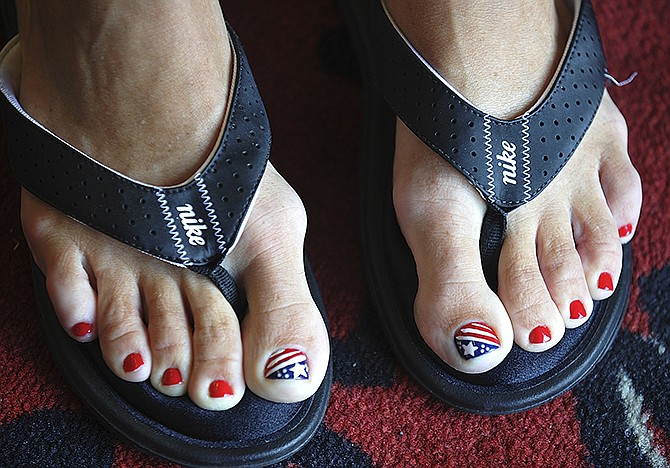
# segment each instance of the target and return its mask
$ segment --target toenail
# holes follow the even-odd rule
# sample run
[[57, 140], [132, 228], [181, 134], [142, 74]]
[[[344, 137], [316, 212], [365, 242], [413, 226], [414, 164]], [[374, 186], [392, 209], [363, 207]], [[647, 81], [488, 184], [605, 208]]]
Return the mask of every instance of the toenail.
[[269, 379], [294, 380], [307, 380], [309, 377], [306, 355], [298, 349], [294, 348], [286, 348], [277, 351], [269, 357], [265, 367], [265, 377]]
[[74, 325], [71, 329], [72, 334], [77, 337], [83, 337], [91, 333], [93, 329], [93, 325], [89, 323], [85, 322], [81, 322]]
[[536, 327], [531, 331], [529, 335], [529, 339], [530, 343], [535, 344], [540, 344], [545, 343], [551, 340], [551, 330], [546, 326], [542, 325]]
[[165, 371], [162, 377], [162, 381], [161, 382], [163, 386], [172, 386], [182, 384], [183, 382], [182, 376], [178, 368], [169, 368], [165, 370]]
[[580, 300], [574, 300], [570, 305], [570, 319], [580, 319], [586, 317], [587, 313], [585, 308], [583, 304]]
[[632, 224], [627, 224], [619, 228], [618, 232], [620, 238], [624, 238], [628, 236], [632, 233], [633, 228]]
[[144, 364], [142, 357], [139, 353], [130, 353], [125, 359], [123, 363], [123, 369], [127, 374], [136, 370]]
[[454, 338], [456, 347], [463, 358], [467, 360], [486, 354], [500, 347], [500, 341], [493, 329], [483, 322], [472, 322], [460, 328], [456, 333]]
[[600, 276], [598, 280], [598, 285], [597, 283], [598, 289], [599, 289], [607, 291], [613, 291], [614, 287], [613, 286], [613, 281], [612, 276], [611, 274], [607, 272], [603, 272]]
[[224, 380], [215, 380], [210, 384], [209, 389], [209, 394], [211, 398], [221, 398], [234, 395], [233, 389], [229, 383]]

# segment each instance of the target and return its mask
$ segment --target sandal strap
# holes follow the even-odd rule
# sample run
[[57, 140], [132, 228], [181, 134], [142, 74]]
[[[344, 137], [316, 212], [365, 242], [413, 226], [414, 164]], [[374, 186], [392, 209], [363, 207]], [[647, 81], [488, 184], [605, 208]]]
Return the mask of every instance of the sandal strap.
[[[24, 187], [39, 198], [71, 217], [143, 252], [178, 266], [187, 267], [212, 277], [218, 285], [221, 273], [217, 268], [234, 245], [242, 230], [269, 157], [271, 134], [266, 112], [240, 42], [233, 30], [228, 27], [236, 59], [236, 71], [229, 113], [219, 145], [210, 161], [186, 183], [173, 187], [157, 187], [135, 181], [103, 165], [74, 148], [38, 123], [23, 110], [14, 91], [18, 87], [16, 67], [0, 66], [1, 109], [6, 129], [8, 151], [14, 173]], [[0, 62], [8, 61], [10, 55], [18, 54], [18, 37], [5, 47], [0, 56]]]
[[489, 203], [507, 212], [533, 199], [548, 185], [569, 160], [592, 122], [601, 101], [605, 85], [605, 61], [594, 12], [590, 0], [583, 0], [576, 15], [569, 43], [558, 71], [544, 98], [532, 109], [520, 117], [512, 120], [500, 120], [474, 107], [428, 64], [403, 36], [380, 1], [373, 1], [371, 15], [372, 24], [371, 39], [375, 83], [398, 117], [426, 144], [463, 174], [479, 191]]

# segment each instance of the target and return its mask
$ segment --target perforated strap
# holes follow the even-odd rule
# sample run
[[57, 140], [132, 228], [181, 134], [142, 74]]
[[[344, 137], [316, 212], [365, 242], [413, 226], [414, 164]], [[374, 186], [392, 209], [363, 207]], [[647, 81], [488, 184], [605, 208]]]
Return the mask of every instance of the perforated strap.
[[421, 139], [438, 154], [456, 168], [478, 189], [488, 202], [507, 212], [527, 202], [538, 195], [568, 162], [593, 119], [602, 98], [605, 80], [605, 61], [591, 3], [587, 0], [581, 3], [560, 69], [543, 101], [523, 116], [510, 121], [500, 120], [477, 109], [456, 92], [416, 51], [393, 24], [380, 1], [372, 1], [370, 38], [372, 45], [376, 84], [399, 118]]
[[[242, 47], [235, 33], [229, 27], [236, 63], [230, 109], [221, 140], [210, 161], [187, 182], [179, 186], [164, 188], [140, 183], [106, 167], [73, 147], [49, 131], [27, 114], [20, 105], [16, 93], [20, 62], [18, 38], [10, 42], [0, 54], [0, 105], [6, 130], [8, 149], [13, 170], [20, 183], [33, 194], [71, 217], [137, 249], [160, 259], [210, 276], [219, 287], [230, 289], [232, 280], [227, 273], [223, 274], [221, 264], [240, 234], [268, 160], [271, 141], [268, 119]], [[236, 291], [223, 291], [235, 301]]]

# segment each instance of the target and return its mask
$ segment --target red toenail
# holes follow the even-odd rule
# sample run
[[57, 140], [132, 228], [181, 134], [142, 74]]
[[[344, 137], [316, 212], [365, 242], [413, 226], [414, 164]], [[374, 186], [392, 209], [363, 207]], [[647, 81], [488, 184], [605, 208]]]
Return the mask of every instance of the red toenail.
[[618, 232], [620, 238], [624, 238], [628, 236], [632, 233], [633, 228], [632, 224], [627, 224], [619, 228]]
[[602, 290], [611, 291], [614, 289], [612, 276], [609, 272], [605, 272], [600, 275], [600, 276], [598, 280], [598, 288]]
[[583, 304], [580, 300], [574, 300], [570, 305], [570, 319], [580, 319], [586, 317], [587, 313], [585, 308]]
[[531, 331], [529, 335], [529, 339], [530, 343], [534, 344], [538, 344], [545, 343], [551, 340], [551, 333], [550, 329], [546, 326], [542, 325], [543, 326], [538, 326]]
[[85, 322], [81, 322], [74, 325], [71, 329], [72, 334], [77, 337], [83, 337], [91, 333], [93, 329], [93, 325]]
[[220, 398], [234, 395], [233, 390], [229, 383], [224, 380], [216, 380], [211, 383], [209, 387], [209, 393], [210, 397], [215, 398]]
[[500, 347], [500, 341], [492, 328], [483, 322], [471, 322], [460, 328], [456, 333], [454, 338], [457, 349], [463, 358], [467, 360], [486, 354]]
[[123, 369], [127, 374], [136, 370], [144, 364], [142, 357], [139, 353], [133, 353], [128, 355], [125, 359], [123, 363]]
[[182, 384], [183, 382], [182, 376], [178, 368], [169, 368], [165, 370], [165, 371], [162, 377], [162, 385], [167, 386], [172, 386]]

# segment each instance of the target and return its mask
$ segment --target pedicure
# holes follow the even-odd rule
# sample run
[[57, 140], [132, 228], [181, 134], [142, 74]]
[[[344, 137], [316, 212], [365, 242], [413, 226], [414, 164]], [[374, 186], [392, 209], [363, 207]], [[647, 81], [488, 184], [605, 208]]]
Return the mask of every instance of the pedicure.
[[613, 281], [612, 276], [611, 274], [607, 272], [603, 272], [599, 277], [597, 285], [599, 289], [607, 291], [613, 291], [614, 287], [613, 286]]
[[633, 228], [632, 224], [627, 224], [619, 228], [618, 233], [620, 238], [624, 238], [629, 236], [632, 232]]
[[545, 343], [551, 340], [551, 330], [546, 326], [542, 325], [536, 327], [531, 331], [529, 335], [529, 339], [530, 343], [535, 344], [540, 344]]
[[162, 377], [162, 381], [161, 382], [163, 386], [171, 386], [178, 385], [183, 383], [183, 379], [179, 369], [175, 368], [169, 368], [165, 370], [165, 371]]
[[72, 334], [77, 337], [83, 337], [93, 332], [93, 325], [89, 323], [85, 322], [81, 322], [74, 325], [71, 329]]
[[210, 384], [209, 389], [209, 394], [211, 398], [221, 398], [234, 395], [234, 392], [231, 386], [227, 381], [223, 380], [215, 380]]
[[123, 370], [127, 373], [133, 372], [143, 365], [144, 363], [142, 356], [138, 353], [130, 353], [125, 359], [123, 363]]
[[481, 356], [501, 347], [500, 341], [493, 329], [483, 322], [471, 322], [460, 328], [456, 333], [454, 338], [456, 347], [463, 358], [467, 360]]
[[574, 320], [579, 319], [586, 317], [587, 313], [585, 308], [583, 304], [580, 300], [574, 300], [570, 305], [570, 318]]
[[307, 380], [309, 377], [309, 370], [307, 364], [307, 357], [303, 352], [295, 348], [286, 348], [277, 351], [270, 356], [266, 364], [264, 374], [267, 379], [291, 380]]

